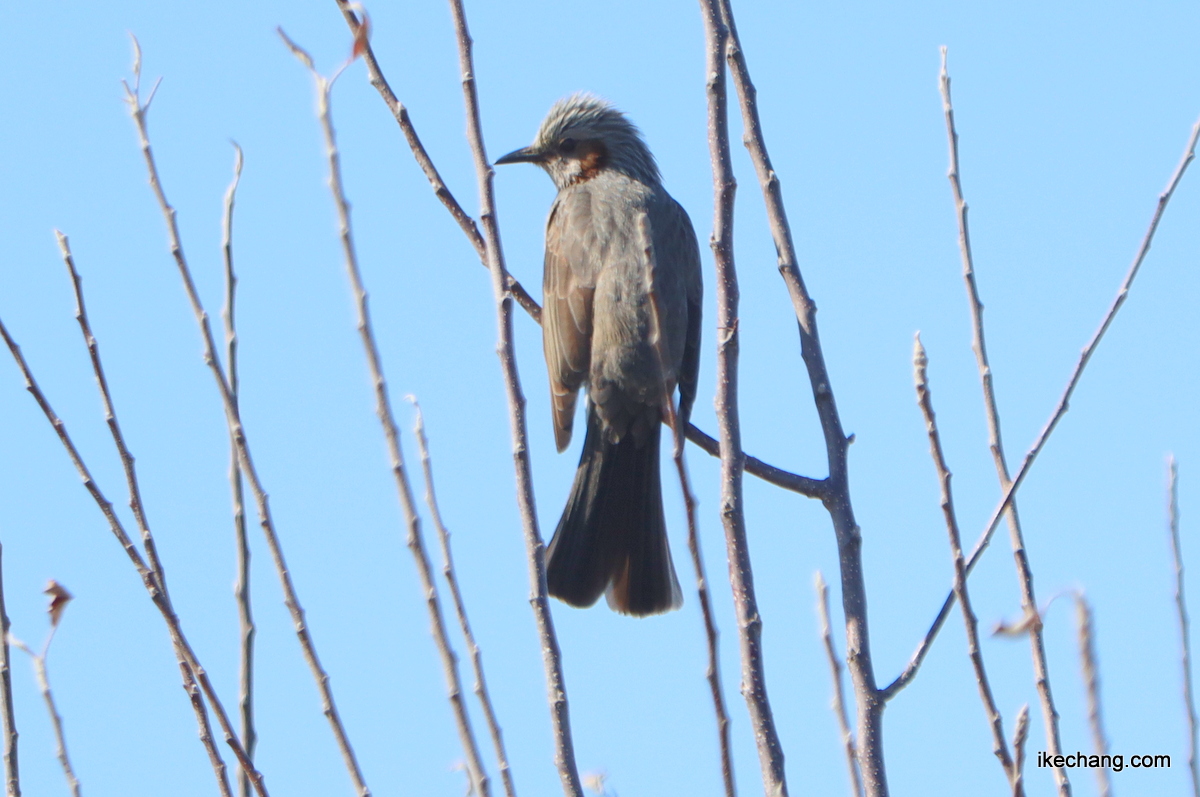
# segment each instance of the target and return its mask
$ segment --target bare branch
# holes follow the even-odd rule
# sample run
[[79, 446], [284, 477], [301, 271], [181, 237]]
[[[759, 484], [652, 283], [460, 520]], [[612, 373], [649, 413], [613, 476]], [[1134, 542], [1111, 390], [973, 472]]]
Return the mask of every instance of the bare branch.
[[[462, 208], [446, 186], [415, 131], [406, 108], [397, 98], [381, 71], [372, 49], [368, 42], [361, 52], [367, 66], [371, 84], [375, 87], [393, 114], [420, 167], [427, 177], [437, 196], [458, 223], [486, 266], [486, 245], [474, 221]], [[745, 471], [776, 485], [808, 497], [823, 499], [827, 494], [826, 481], [797, 475], [770, 465], [745, 454]], [[511, 274], [506, 274], [507, 289], [520, 305], [537, 323], [541, 324], [541, 307], [537, 302]], [[716, 440], [690, 423], [687, 429], [687, 438], [714, 457], [719, 457], [719, 445]], [[336, 0], [352, 32], [357, 32], [360, 24], [352, 3], [347, 0]]]
[[18, 739], [13, 702], [9, 637], [10, 623], [4, 603], [2, 568], [0, 566], [0, 699], [3, 703], [3, 753], [5, 776], [5, 797], [20, 797], [21, 793], [19, 781]]
[[1188, 758], [1194, 796], [1200, 797], [1200, 763], [1197, 759], [1197, 714], [1195, 706], [1191, 663], [1190, 626], [1184, 590], [1184, 570], [1179, 529], [1178, 488], [1178, 470], [1174, 455], [1169, 455], [1168, 460], [1168, 510], [1169, 530], [1175, 574], [1175, 597], [1181, 637], [1181, 659], [1183, 674], [1183, 698], [1187, 714], [1189, 739]]
[[860, 771], [868, 797], [884, 797], [888, 792], [881, 736], [884, 702], [879, 694], [872, 662], [861, 552], [862, 541], [850, 498], [847, 453], [851, 438], [844, 434], [820, 342], [816, 319], [816, 307], [803, 282], [783, 201], [781, 184], [768, 155], [758, 112], [756, 94], [740, 42], [730, 0], [717, 0], [730, 36], [726, 56], [738, 94], [745, 133], [744, 138], [764, 196], [770, 228], [778, 256], [778, 266], [790, 296], [797, 319], [802, 353], [826, 445], [829, 472], [822, 500], [831, 516], [838, 547], [843, 603], [847, 634], [847, 665], [852, 677], [856, 699]]
[[821, 633], [831, 672], [833, 690], [832, 707], [837, 719], [845, 750], [851, 783], [855, 797], [863, 797], [863, 788], [861, 774], [858, 767], [856, 746], [852, 730], [849, 723], [843, 695], [842, 674], [842, 665], [834, 645], [828, 603], [828, 587], [820, 571], [815, 574], [814, 584], [817, 594], [818, 614], [821, 625]]
[[[90, 325], [83, 294], [82, 280], [76, 268], [67, 236], [56, 230], [56, 236], [62, 257], [72, 283], [76, 304], [76, 316], [89, 356], [104, 408], [106, 421], [123, 466], [129, 497], [129, 503], [141, 534], [150, 570], [160, 589], [164, 601], [170, 605], [164, 568], [158, 557], [153, 535], [150, 529], [141, 496], [134, 458], [127, 445], [119, 424], [100, 356], [98, 345]], [[207, 713], [187, 661], [186, 653], [176, 645], [175, 651], [183, 680], [183, 686], [193, 706], [199, 728], [199, 737], [213, 766], [219, 789], [225, 797], [230, 797], [226, 766], [211, 735]]]
[[[1083, 591], [1076, 591], [1075, 599], [1082, 673], [1087, 697], [1088, 719], [1096, 755], [1102, 758], [1108, 754], [1109, 744], [1104, 730], [1099, 689], [1098, 659], [1095, 648], [1095, 634], [1093, 613]], [[1096, 775], [1100, 797], [1111, 797], [1112, 789], [1110, 767], [1100, 766], [1094, 768]]]
[[419, 447], [425, 485], [425, 499], [437, 532], [443, 560], [443, 574], [448, 584], [460, 626], [470, 654], [475, 680], [474, 691], [482, 707], [495, 750], [505, 791], [507, 797], [515, 797], [515, 789], [500, 726], [496, 717], [484, 674], [481, 651], [470, 626], [461, 592], [458, 583], [450, 547], [450, 535], [443, 521], [434, 490], [432, 464], [421, 410], [415, 396], [408, 396], [415, 409], [414, 433]]
[[543, 544], [537, 521], [528, 448], [524, 398], [516, 363], [509, 276], [505, 265], [496, 216], [492, 169], [487, 157], [483, 140], [472, 53], [472, 42], [467, 26], [462, 0], [449, 0], [455, 27], [467, 120], [467, 134], [475, 165], [481, 209], [480, 216], [484, 232], [485, 256], [492, 277], [499, 339], [497, 349], [502, 368], [509, 408], [518, 504], [522, 521], [532, 591], [531, 601], [540, 636], [555, 742], [555, 760], [565, 792], [570, 797], [583, 797], [575, 758], [569, 718], [569, 708], [562, 670], [560, 653], [549, 608]]
[[1016, 773], [1016, 777], [1023, 781], [1023, 772], [1026, 754], [1026, 747], [1029, 729], [1029, 704], [1024, 704], [1019, 711], [1013, 736], [1014, 766]]
[[[70, 594], [65, 591], [55, 581], [51, 580], [46, 591], [51, 597], [49, 612], [51, 625], [40, 653], [36, 653], [22, 641], [10, 635], [7, 640], [30, 656], [34, 669], [36, 679], [51, 719], [56, 741], [56, 754], [73, 797], [80, 797], [80, 784], [71, 764], [66, 744], [62, 718], [57, 709], [50, 685], [46, 660], [64, 608], [71, 598]], [[56, 591], [60, 589], [65, 598], [60, 600]]]
[[160, 588], [157, 576], [151, 571], [114, 511], [112, 505], [96, 484], [67, 431], [64, 423], [57, 415], [41, 390], [18, 346], [0, 319], [0, 334], [25, 379], [26, 387], [55, 431], [82, 480], [85, 487], [103, 514], [117, 540], [130, 559], [154, 604], [166, 622], [173, 646], [183, 652], [187, 665], [216, 713], [226, 741], [243, 766], [247, 768], [259, 797], [268, 797], [262, 775], [252, 766], [205, 671], [184, 635], [180, 622], [164, 592]]
[[710, 604], [706, 574], [699, 542], [695, 500], [691, 489], [684, 458], [685, 441], [678, 411], [673, 398], [674, 386], [667, 382], [666, 355], [663, 348], [662, 319], [663, 313], [656, 285], [657, 261], [648, 217], [644, 215], [638, 219], [638, 231], [647, 267], [644, 274], [645, 290], [650, 299], [650, 312], [652, 349], [661, 384], [662, 414], [673, 435], [673, 457], [680, 482], [688, 525], [688, 543], [697, 579], [698, 595], [705, 627], [708, 652], [708, 667], [706, 675], [709, 682], [717, 724], [723, 783], [727, 797], [736, 797], [736, 787], [734, 782], [728, 718], [720, 679], [718, 647], [718, 633]]
[[[981, 381], [989, 434], [989, 444], [1001, 489], [1006, 490], [1011, 484], [1003, 443], [992, 372], [987, 353], [983, 321], [983, 307], [976, 280], [968, 224], [968, 207], [962, 192], [958, 153], [958, 140], [950, 91], [951, 83], [947, 68], [947, 47], [941, 47], [940, 89], [948, 138], [949, 158], [948, 177], [954, 198], [959, 232], [959, 245], [973, 328], [973, 348]], [[1054, 757], [1062, 753], [1058, 713], [1054, 703], [1049, 677], [1042, 624], [1038, 623], [1031, 627], [1029, 637], [1031, 645], [1034, 674], [1046, 730], [1048, 753]], [[1008, 505], [1007, 514], [1011, 543], [1021, 592], [1022, 606], [1027, 615], [1037, 611], [1037, 599], [1016, 502], [1014, 498]], [[1070, 786], [1065, 768], [1056, 766], [1052, 770], [1060, 797], [1070, 797]]]
[[336, 208], [345, 265], [356, 303], [357, 326], [368, 364], [375, 395], [376, 412], [381, 424], [390, 458], [390, 464], [407, 529], [407, 544], [415, 560], [430, 618], [432, 633], [441, 659], [453, 715], [465, 754], [472, 790], [480, 797], [490, 797], [490, 785], [470, 723], [464, 702], [456, 655], [452, 649], [446, 630], [436, 583], [425, 547], [411, 487], [408, 478], [377, 344], [374, 335], [368, 305], [368, 295], [363, 283], [353, 240], [349, 206], [345, 196], [338, 148], [330, 110], [330, 92], [341, 68], [330, 78], [323, 77], [313, 66], [311, 58], [280, 29], [279, 33], [287, 45], [309, 69], [317, 89], [318, 115], [324, 137], [329, 171], [329, 184]]
[[711, 242], [717, 272], [717, 391], [715, 404], [721, 447], [721, 515], [725, 534], [730, 578], [737, 621], [742, 670], [741, 691], [747, 702], [759, 756], [765, 792], [774, 797], [785, 797], [788, 793], [782, 746], [773, 719], [767, 691], [761, 644], [762, 621], [757, 608], [745, 523], [743, 500], [743, 462], [738, 404], [739, 291], [733, 251], [733, 205], [736, 188], [729, 149], [726, 86], [723, 60], [731, 46], [729, 20], [722, 18], [723, 7], [718, 0], [700, 0], [706, 40], [706, 88], [708, 100], [708, 135], [714, 187], [714, 218]]
[[[367, 66], [370, 81], [383, 99], [395, 118], [416, 160], [437, 196], [458, 224], [478, 254], [484, 266], [488, 267], [486, 243], [474, 220], [461, 206], [445, 184], [424, 147], [411, 122], [406, 108], [395, 95], [380, 68], [369, 42], [362, 40], [361, 54]], [[506, 285], [509, 292], [534, 319], [540, 323], [541, 307], [516, 279], [507, 274]], [[350, 0], [336, 0], [350, 28], [357, 36], [361, 23]]]
[[[240, 414], [221, 366], [208, 315], [202, 305], [181, 245], [175, 211], [166, 198], [159, 179], [146, 127], [146, 109], [135, 90], [126, 86], [128, 104], [138, 132], [140, 144], [147, 167], [150, 185], [166, 221], [170, 248], [203, 339], [205, 363], [216, 380], [232, 438], [236, 441], [241, 468], [254, 495], [260, 521], [284, 594], [302, 650], [321, 695], [323, 712], [330, 724], [343, 759], [359, 797], [369, 797], [370, 792], [366, 785], [334, 702], [328, 674], [322, 668], [275, 529], [265, 490], [254, 465]], [[230, 745], [237, 741], [223, 709], [218, 715]], [[236, 749], [243, 768], [252, 769], [251, 764], [239, 742]], [[213, 698], [206, 686], [205, 693], [212, 704]]]
[[[239, 710], [241, 721], [241, 738], [249, 759], [253, 759], [257, 741], [253, 707], [254, 645], [256, 630], [252, 613], [250, 579], [250, 555], [244, 501], [244, 484], [238, 458], [236, 441], [231, 437], [229, 473], [235, 534], [236, 566], [235, 596], [239, 618]], [[232, 229], [235, 194], [239, 183], [243, 164], [243, 154], [239, 145], [232, 141], [235, 151], [234, 174], [225, 195], [224, 203], [222, 247], [225, 279], [225, 305], [222, 312], [225, 329], [226, 355], [226, 375], [233, 404], [239, 405], [239, 376], [237, 364], [238, 345], [235, 306], [237, 279], [233, 266]], [[252, 788], [247, 775], [243, 769], [239, 777], [240, 797], [249, 797]]]
[[[1069, 401], [1090, 359], [1126, 298], [1138, 271], [1148, 252], [1159, 223], [1173, 194], [1195, 154], [1197, 140], [1200, 135], [1200, 120], [1193, 127], [1183, 155], [1163, 193], [1159, 196], [1154, 214], [1132, 264], [1100, 325], [1082, 351], [1059, 401], [1046, 424], [1024, 457], [1020, 467], [990, 517], [967, 562], [967, 574], [971, 572], [985, 551], [1000, 520], [1050, 436], [1069, 407]], [[943, 624], [955, 599], [952, 591], [944, 601], [940, 611], [902, 673], [880, 693], [885, 700], [891, 699], [914, 678], [932, 643]]]
[[996, 705], [987, 675], [979, 643], [978, 621], [972, 607], [967, 586], [965, 564], [951, 487], [951, 474], [946, 463], [934, 412], [927, 374], [928, 359], [918, 333], [914, 340], [914, 377], [918, 402], [924, 418], [930, 443], [930, 449], [939, 480], [941, 506], [948, 532], [954, 568], [954, 590], [962, 610], [968, 643], [968, 651], [993, 738], [993, 749], [1009, 782], [1014, 797], [1024, 797], [1023, 784], [1017, 773], [1004, 736], [1002, 718]]

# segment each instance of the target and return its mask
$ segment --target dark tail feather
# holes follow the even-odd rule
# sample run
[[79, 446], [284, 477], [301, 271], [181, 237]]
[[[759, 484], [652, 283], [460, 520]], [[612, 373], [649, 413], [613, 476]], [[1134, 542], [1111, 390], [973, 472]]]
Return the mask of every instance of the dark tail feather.
[[606, 590], [609, 606], [620, 613], [640, 616], [665, 612], [681, 606], [682, 595], [671, 560], [663, 510], [659, 466], [660, 423], [651, 423], [652, 431], [640, 446], [630, 433], [617, 445], [605, 440], [595, 410], [589, 407], [586, 439], [569, 500], [547, 551], [547, 577], [550, 594], [576, 607], [590, 607]]

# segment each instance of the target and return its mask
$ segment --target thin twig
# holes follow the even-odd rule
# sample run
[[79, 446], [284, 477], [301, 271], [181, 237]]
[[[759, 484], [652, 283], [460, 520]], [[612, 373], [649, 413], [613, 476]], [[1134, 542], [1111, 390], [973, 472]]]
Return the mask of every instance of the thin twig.
[[695, 499], [691, 489], [684, 457], [685, 442], [678, 412], [673, 398], [674, 386], [667, 382], [665, 343], [662, 328], [663, 311], [656, 286], [657, 274], [657, 261], [648, 217], [643, 215], [639, 220], [638, 229], [646, 266], [644, 275], [645, 289], [650, 298], [651, 341], [657, 370], [661, 380], [662, 410], [673, 436], [673, 456], [683, 495], [688, 526], [688, 545], [696, 573], [698, 594], [705, 628], [708, 653], [707, 677], [716, 715], [723, 784], [727, 797], [735, 797], [736, 793], [730, 744], [729, 720], [722, 689], [719, 666], [718, 633], [711, 607], [708, 589], [708, 581], [699, 542]]
[[180, 660], [179, 665], [184, 688], [188, 696], [198, 723], [200, 740], [206, 751], [217, 778], [219, 791], [223, 797], [233, 797], [229, 787], [225, 762], [221, 757], [213, 737], [206, 705], [201, 691], [185, 661]]
[[468, 29], [462, 0], [449, 0], [454, 21], [467, 120], [467, 135], [476, 171], [487, 262], [492, 278], [499, 339], [497, 349], [502, 368], [509, 410], [518, 505], [522, 521], [532, 593], [530, 598], [539, 632], [555, 741], [555, 761], [565, 793], [570, 797], [583, 797], [575, 758], [569, 716], [569, 707], [561, 663], [561, 656], [549, 608], [543, 544], [537, 521], [527, 437], [526, 409], [516, 361], [509, 277], [502, 250], [497, 222], [493, 182], [494, 173], [488, 160], [483, 139], [472, 52], [472, 42]]
[[[253, 705], [254, 648], [256, 630], [252, 613], [250, 578], [250, 552], [247, 532], [244, 499], [244, 485], [235, 441], [231, 436], [229, 474], [235, 535], [236, 565], [235, 596], [239, 618], [239, 706], [242, 742], [249, 758], [253, 760], [257, 741]], [[233, 266], [232, 230], [234, 203], [243, 165], [243, 153], [237, 142], [231, 142], [235, 150], [234, 174], [226, 192], [224, 202], [222, 247], [225, 281], [225, 304], [222, 314], [225, 330], [227, 378], [233, 403], [239, 407], [239, 376], [237, 364], [238, 345], [235, 306], [237, 279]], [[249, 797], [251, 788], [247, 774], [242, 770], [239, 777], [240, 797]]]
[[[948, 139], [949, 159], [948, 177], [954, 198], [959, 233], [958, 240], [972, 323], [974, 352], [981, 381], [989, 434], [989, 443], [1001, 490], [1006, 490], [1011, 483], [1001, 432], [999, 415], [985, 339], [983, 320], [983, 306], [976, 281], [968, 224], [968, 207], [962, 191], [958, 153], [958, 140], [951, 97], [951, 83], [947, 68], [947, 48], [942, 46], [939, 82]], [[1048, 753], [1053, 757], [1061, 754], [1059, 715], [1053, 700], [1045, 649], [1043, 628], [1040, 623], [1031, 623], [1029, 635], [1035, 680], [1046, 729]], [[1032, 574], [1015, 499], [1006, 508], [1010, 537], [1021, 592], [1022, 608], [1028, 617], [1038, 610]], [[1054, 766], [1052, 770], [1060, 797], [1070, 797], [1070, 784], [1064, 767]]]
[[[395, 118], [417, 162], [437, 196], [453, 217], [477, 252], [484, 266], [488, 267], [486, 243], [475, 221], [461, 206], [445, 184], [419, 138], [410, 120], [407, 110], [397, 97], [382, 73], [369, 42], [364, 40], [362, 51], [362, 56], [367, 66], [370, 81], [383, 99]], [[516, 279], [507, 274], [506, 285], [509, 292], [534, 319], [540, 323], [541, 307]], [[356, 4], [350, 0], [336, 0], [352, 32], [357, 36], [360, 29], [361, 23], [355, 9]]]
[[1179, 528], [1178, 487], [1178, 469], [1174, 455], [1168, 455], [1168, 524], [1175, 574], [1175, 598], [1181, 637], [1181, 661], [1183, 673], [1183, 695], [1188, 724], [1188, 759], [1194, 795], [1200, 797], [1200, 763], [1197, 759], [1197, 714], [1195, 706], [1191, 662], [1190, 625], [1184, 590], [1184, 569]]
[[[18, 753], [18, 734], [16, 726], [13, 700], [9, 638], [10, 622], [5, 608], [3, 588], [2, 567], [0, 567], [0, 689], [3, 706], [3, 754], [5, 774], [5, 797], [20, 797]], [[2, 546], [0, 546], [0, 560], [2, 560]]]
[[[181, 245], [175, 210], [167, 201], [160, 182], [146, 127], [148, 104], [141, 101], [138, 91], [140, 56], [135, 62], [133, 88], [126, 85], [127, 99], [139, 136], [139, 141], [147, 167], [150, 184], [166, 222], [170, 248], [202, 336], [204, 348], [203, 359], [216, 380], [231, 434], [236, 443], [241, 467], [254, 495], [260, 522], [276, 569], [303, 654], [320, 692], [323, 712], [329, 722], [345, 764], [359, 797], [369, 797], [370, 791], [366, 785], [334, 701], [329, 676], [322, 668], [276, 532], [266, 493], [253, 462], [245, 432], [222, 367], [207, 314], [202, 305]], [[239, 759], [245, 768], [253, 766], [238, 743]], [[226, 718], [222, 717], [222, 726], [228, 737], [234, 733]]]
[[[1095, 754], [1103, 759], [1108, 753], [1109, 745], [1104, 728], [1101, 708], [1098, 660], [1096, 653], [1094, 619], [1091, 607], [1082, 591], [1076, 591], [1075, 597], [1081, 665], [1087, 700], [1088, 718]], [[1094, 767], [1100, 797], [1111, 797], [1112, 789], [1110, 768], [1106, 766]]]
[[52, 579], [45, 592], [51, 595], [49, 614], [50, 618], [50, 629], [43, 643], [40, 653], [36, 653], [25, 643], [13, 636], [7, 635], [7, 640], [30, 656], [37, 681], [51, 719], [56, 741], [56, 754], [73, 797], [80, 797], [80, 784], [71, 764], [66, 744], [62, 718], [57, 709], [50, 685], [47, 667], [47, 657], [64, 609], [73, 596]]
[[481, 651], [469, 623], [464, 602], [457, 579], [450, 547], [450, 535], [443, 521], [434, 490], [432, 463], [421, 410], [416, 398], [410, 395], [408, 399], [412, 402], [415, 411], [414, 432], [419, 448], [425, 485], [425, 499], [437, 533], [443, 560], [443, 575], [448, 584], [459, 623], [470, 654], [475, 681], [474, 690], [483, 710], [495, 751], [506, 797], [515, 797], [515, 788], [502, 734], [488, 690], [483, 668]]
[[1029, 707], [1027, 703], [1022, 705], [1017, 717], [1012, 744], [1014, 753], [1014, 766], [1017, 777], [1023, 781], [1023, 772], [1026, 755], [1026, 745], [1028, 740], [1029, 726]]
[[739, 291], [733, 248], [734, 197], [736, 189], [729, 150], [727, 100], [724, 61], [732, 38], [728, 18], [722, 20], [722, 9], [718, 0], [700, 0], [706, 40], [706, 90], [708, 101], [708, 137], [713, 174], [714, 218], [711, 240], [717, 275], [717, 369], [715, 406], [721, 446], [721, 510], [737, 624], [742, 670], [741, 692], [746, 700], [757, 745], [765, 792], [772, 797], [784, 797], [788, 794], [783, 750], [773, 718], [767, 690], [761, 642], [762, 622], [757, 606], [745, 524], [743, 488], [743, 461], [738, 403]]
[[[1173, 194], [1195, 154], [1196, 143], [1200, 135], [1200, 120], [1193, 127], [1183, 155], [1163, 193], [1159, 196], [1154, 214], [1131, 266], [1123, 280], [1117, 294], [1097, 329], [1082, 351], [1059, 401], [1049, 419], [1024, 457], [1020, 467], [990, 517], [967, 562], [968, 576], [979, 561], [1008, 506], [1057, 425], [1069, 408], [1069, 401], [1089, 361], [1126, 298], [1134, 280], [1149, 249], [1158, 225]], [[887, 701], [910, 683], [917, 673], [929, 649], [945, 621], [955, 599], [952, 591], [944, 601], [941, 609], [902, 673], [889, 685], [880, 692]]]
[[1014, 797], [1024, 797], [1023, 781], [1018, 776], [1004, 735], [1002, 718], [996, 705], [980, 649], [977, 618], [973, 610], [968, 592], [964, 558], [951, 487], [952, 475], [947, 466], [936, 421], [927, 374], [928, 359], [918, 333], [914, 340], [914, 378], [918, 403], [925, 421], [932, 456], [939, 480], [940, 504], [948, 531], [954, 570], [954, 590], [962, 610], [965, 625], [969, 655], [993, 739], [993, 751], [999, 760]]
[[0, 334], [22, 374], [27, 389], [55, 431], [82, 480], [83, 484], [104, 516], [112, 532], [135, 568], [152, 601], [166, 622], [173, 646], [183, 652], [188, 666], [216, 714], [223, 731], [225, 740], [239, 760], [251, 772], [251, 778], [259, 797], [268, 797], [263, 777], [251, 764], [205, 671], [184, 635], [180, 621], [159, 585], [158, 577], [151, 571], [114, 511], [112, 504], [99, 488], [69, 435], [64, 422], [57, 415], [41, 390], [19, 347], [9, 333], [4, 323], [0, 319]]
[[801, 348], [825, 442], [829, 474], [821, 501], [829, 511], [838, 547], [843, 609], [846, 624], [847, 660], [856, 698], [859, 763], [867, 797], [885, 797], [888, 792], [881, 734], [884, 703], [879, 692], [871, 656], [865, 582], [861, 556], [862, 538], [854, 514], [850, 496], [847, 452], [852, 438], [843, 431], [819, 337], [815, 304], [805, 286], [799, 267], [782, 195], [781, 185], [768, 154], [757, 105], [756, 90], [751, 80], [729, 0], [716, 0], [730, 37], [725, 55], [737, 90], [745, 134], [744, 139], [759, 180], [778, 257], [778, 267], [789, 294], [798, 324]]
[[[463, 209], [446, 186], [415, 131], [407, 110], [395, 95], [382, 72], [368, 41], [363, 49], [362, 54], [367, 66], [371, 84], [375, 87], [393, 114], [419, 166], [425, 174], [436, 194], [451, 214], [479, 255], [483, 264], [487, 266], [486, 245], [474, 221]], [[744, 455], [746, 471], [775, 485], [811, 498], [824, 499], [828, 493], [825, 480], [801, 476], [773, 466], [749, 455]], [[537, 323], [541, 324], [541, 307], [511, 274], [505, 274], [508, 290], [520, 305]], [[718, 441], [690, 423], [687, 429], [687, 438], [714, 457], [720, 457]], [[357, 32], [361, 26], [351, 0], [336, 0], [352, 32]]]
[[[89, 356], [104, 408], [106, 422], [122, 463], [129, 496], [129, 503], [141, 534], [149, 567], [161, 591], [164, 601], [170, 606], [170, 599], [163, 566], [158, 557], [153, 535], [149, 526], [141, 496], [134, 458], [127, 445], [118, 420], [99, 352], [99, 348], [90, 324], [83, 295], [82, 280], [76, 268], [67, 236], [56, 229], [57, 242], [71, 281], [76, 303], [76, 316]], [[186, 654], [177, 646], [175, 652], [181, 671], [184, 689], [188, 694], [197, 718], [200, 739], [212, 764], [219, 789], [224, 797], [231, 797], [225, 764], [211, 735], [207, 713], [199, 694], [195, 680], [188, 666]]]
[[389, 397], [380, 355], [373, 331], [368, 305], [368, 295], [364, 286], [353, 241], [349, 207], [345, 196], [338, 149], [330, 109], [330, 92], [335, 81], [349, 63], [344, 64], [328, 79], [316, 70], [309, 54], [291, 40], [280, 27], [277, 32], [292, 52], [309, 70], [316, 86], [318, 115], [324, 136], [329, 172], [329, 186], [335, 203], [345, 264], [356, 303], [357, 325], [368, 363], [375, 396], [376, 412], [381, 424], [390, 458], [390, 465], [407, 527], [407, 544], [415, 560], [430, 618], [432, 633], [441, 659], [453, 714], [467, 761], [468, 772], [473, 792], [481, 797], [490, 797], [490, 783], [482, 761], [463, 698], [457, 660], [447, 634], [436, 583], [426, 550]]
[[863, 797], [863, 786], [857, 760], [857, 752], [853, 732], [850, 726], [843, 696], [842, 664], [833, 640], [828, 602], [828, 587], [820, 571], [816, 572], [814, 583], [817, 595], [819, 621], [821, 625], [821, 634], [830, 667], [833, 690], [832, 707], [837, 719], [845, 751], [852, 789], [855, 797]]

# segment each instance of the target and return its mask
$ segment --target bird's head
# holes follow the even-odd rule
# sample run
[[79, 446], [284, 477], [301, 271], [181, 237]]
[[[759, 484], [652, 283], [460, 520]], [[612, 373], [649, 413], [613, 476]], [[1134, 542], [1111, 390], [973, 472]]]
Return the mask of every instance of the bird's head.
[[496, 161], [497, 165], [523, 162], [534, 163], [545, 169], [559, 190], [575, 183], [591, 179], [605, 170], [617, 171], [644, 183], [655, 184], [660, 181], [658, 168], [638, 129], [618, 110], [606, 101], [588, 93], [578, 93], [558, 101], [547, 114], [532, 145], [507, 154]]

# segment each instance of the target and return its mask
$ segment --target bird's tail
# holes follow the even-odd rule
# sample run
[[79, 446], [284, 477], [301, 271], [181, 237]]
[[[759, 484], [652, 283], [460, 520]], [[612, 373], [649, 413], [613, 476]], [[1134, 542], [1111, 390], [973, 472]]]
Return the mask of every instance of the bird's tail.
[[615, 444], [606, 440], [595, 408], [589, 407], [587, 434], [570, 496], [547, 552], [547, 577], [550, 594], [578, 608], [590, 606], [605, 592], [611, 609], [638, 617], [678, 609], [683, 599], [673, 566], [666, 533], [659, 468], [660, 423], [651, 423], [652, 431], [640, 445], [631, 433]]

